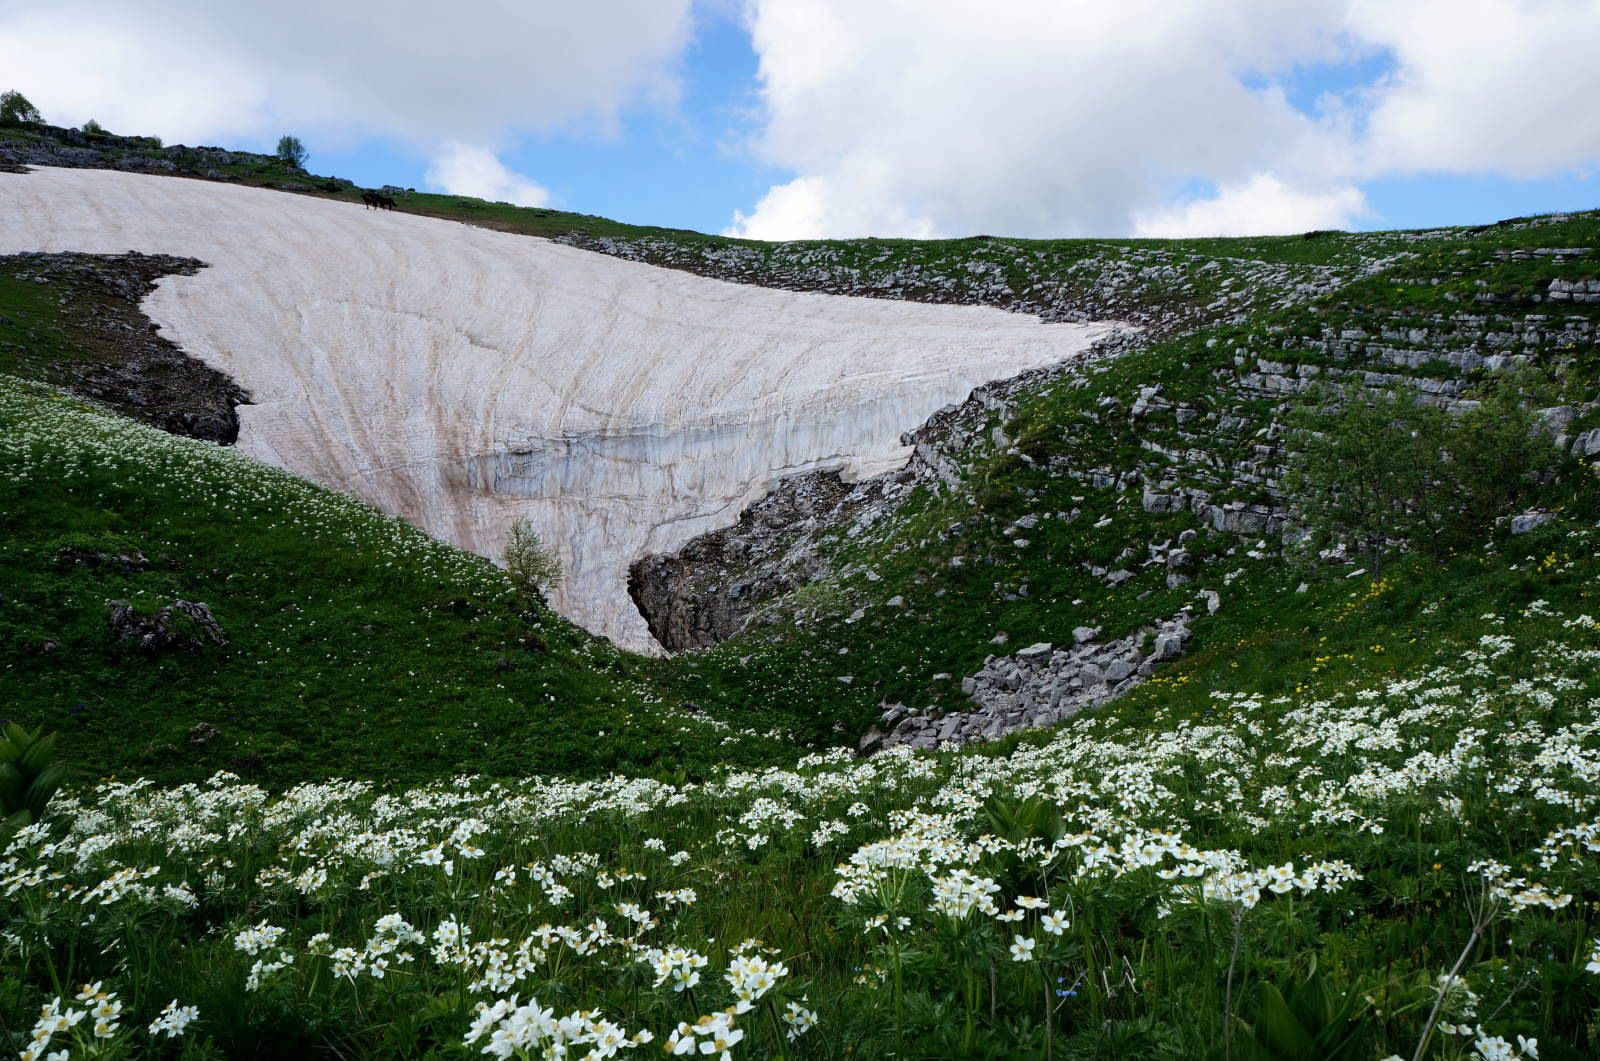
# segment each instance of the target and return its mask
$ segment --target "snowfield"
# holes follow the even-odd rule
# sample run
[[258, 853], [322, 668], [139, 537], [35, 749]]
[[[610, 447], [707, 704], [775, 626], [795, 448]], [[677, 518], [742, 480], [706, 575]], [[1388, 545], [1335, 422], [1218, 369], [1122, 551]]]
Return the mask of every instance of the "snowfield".
[[1072, 357], [1119, 326], [1051, 324], [989, 308], [933, 305], [781, 291], [738, 285], [582, 251], [543, 240], [340, 202], [207, 182], [104, 171], [39, 169], [25, 175], [0, 174], [0, 254], [30, 250], [185, 254], [211, 264], [196, 276], [165, 278], [143, 308], [188, 353], [233, 376], [254, 398], [240, 413], [242, 451], [371, 502], [465, 549], [497, 558], [513, 519], [525, 515], [564, 561], [569, 579], [553, 603], [568, 617], [631, 648], [654, 645], [626, 591], [627, 566], [644, 553], [674, 550], [695, 535], [725, 524], [782, 477], [827, 467], [858, 477], [889, 470], [907, 457], [898, 437], [980, 383]]

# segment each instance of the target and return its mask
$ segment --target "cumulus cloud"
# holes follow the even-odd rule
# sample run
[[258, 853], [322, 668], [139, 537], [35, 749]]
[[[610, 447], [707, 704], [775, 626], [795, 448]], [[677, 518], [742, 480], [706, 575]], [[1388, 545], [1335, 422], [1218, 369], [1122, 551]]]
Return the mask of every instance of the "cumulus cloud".
[[1477, 173], [1518, 178], [1546, 177], [1594, 166], [1600, 157], [1600, 7], [1594, 0], [1450, 0], [1446, 3], [1359, 0], [1352, 5], [1350, 31], [1393, 50], [1397, 71], [1366, 94], [1371, 107], [1364, 146], [1366, 168], [1376, 171]]
[[1371, 215], [1363, 193], [1351, 184], [1316, 190], [1291, 187], [1270, 173], [1256, 173], [1246, 181], [1222, 187], [1213, 197], [1184, 201], [1134, 214], [1134, 235], [1142, 237], [1180, 238], [1246, 234], [1269, 235], [1346, 227], [1356, 218]]
[[547, 206], [551, 199], [547, 189], [525, 176], [510, 170], [489, 148], [448, 141], [431, 162], [425, 176], [428, 184], [445, 192], [532, 207]]
[[373, 0], [280, 0], [266, 5], [201, 0], [9, 0], [0, 7], [0, 68], [52, 121], [74, 125], [93, 117], [113, 130], [156, 134], [190, 143], [272, 138], [288, 129], [306, 137], [353, 141], [376, 134], [428, 146], [447, 140], [484, 144], [518, 131], [542, 131], [575, 123], [605, 133], [622, 106], [641, 100], [668, 104], [677, 94], [676, 65], [691, 33], [691, 0], [586, 0], [582, 4], [517, 0], [461, 0], [446, 7]]
[[858, 172], [848, 162], [838, 173], [803, 176], [771, 188], [749, 216], [735, 210], [733, 222], [722, 231], [724, 235], [757, 239], [816, 239], [836, 236], [880, 233], [905, 238], [927, 239], [942, 236], [932, 217], [919, 214], [898, 198], [901, 190], [891, 166], [879, 165], [877, 175]]
[[177, 26], [167, 33], [148, 33], [127, 26], [124, 11], [103, 20], [88, 6], [66, 4], [30, 10], [13, 4], [0, 9], [0, 69], [5, 73], [6, 87], [20, 89], [51, 123], [77, 127], [92, 118], [114, 131], [165, 136], [168, 140], [208, 143], [233, 135], [264, 137], [275, 123], [268, 97], [268, 81], [258, 70], [193, 41]]
[[1127, 231], [1136, 212], [1166, 200], [1172, 187], [1198, 176], [1223, 185], [1271, 168], [1292, 181], [1291, 167], [1277, 166], [1286, 149], [1300, 144], [1310, 157], [1328, 153], [1313, 143], [1327, 134], [1275, 90], [1249, 85], [1239, 74], [1276, 64], [1332, 58], [1341, 45], [1323, 26], [1342, 2], [1318, 0], [1284, 6], [1276, 0], [1201, 0], [1176, 6], [1163, 0], [1021, 0], [978, 8], [961, 0], [861, 3], [850, 0], [753, 0], [747, 15], [758, 56], [766, 122], [755, 147], [765, 160], [798, 172], [796, 182], [774, 188], [735, 227], [755, 239], [855, 234], [903, 235], [1005, 233], [1080, 235]]
[[[1600, 110], [1585, 104], [1599, 95], [1600, 7], [1591, 0], [1193, 0], [1017, 0], [982, 6], [959, 0], [747, 0], [746, 17], [760, 61], [762, 125], [751, 146], [761, 160], [795, 173], [734, 218], [729, 233], [764, 239], [857, 235], [1113, 235], [1140, 232], [1223, 234], [1349, 226], [1366, 213], [1362, 181], [1417, 171], [1476, 172], [1516, 177], [1544, 176], [1600, 161]], [[1374, 83], [1329, 96], [1309, 111], [1291, 104], [1285, 89], [1295, 69], [1379, 56], [1389, 57], [1392, 70]], [[1219, 190], [1202, 201], [1182, 197], [1197, 182]]]
[[[739, 4], [759, 60], [759, 114], [751, 154], [788, 175], [731, 217], [728, 233], [766, 239], [852, 235], [1078, 235], [1344, 227], [1364, 216], [1363, 184], [1384, 177], [1448, 172], [1522, 179], [1590, 172], [1600, 166], [1600, 4], [1593, 0], [1102, 0], [674, 0], [462, 0], [446, 9], [380, 0], [279, 0], [271, 5], [178, 0], [0, 0], [0, 70], [54, 121], [75, 126], [92, 117], [116, 131], [156, 133], [172, 141], [268, 146], [288, 131], [319, 147], [346, 149], [371, 136], [391, 137], [433, 157], [438, 185], [506, 198], [539, 199], [539, 185], [505, 169], [494, 153], [518, 134], [575, 128], [607, 136], [622, 108], [642, 103], [672, 109], [695, 19]], [[1333, 92], [1310, 108], [1290, 102], [1295, 70], [1383, 55], [1388, 70], [1369, 84]]]

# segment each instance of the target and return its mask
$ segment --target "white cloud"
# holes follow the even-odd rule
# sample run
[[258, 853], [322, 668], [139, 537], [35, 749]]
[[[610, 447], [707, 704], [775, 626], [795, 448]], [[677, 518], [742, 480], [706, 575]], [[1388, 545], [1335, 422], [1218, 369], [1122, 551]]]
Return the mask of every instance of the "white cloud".
[[491, 201], [505, 201], [516, 205], [535, 207], [549, 205], [550, 195], [547, 189], [525, 176], [511, 170], [488, 148], [449, 141], [432, 160], [425, 176], [426, 183], [447, 193], [476, 197]]
[[11, 0], [0, 6], [0, 71], [54, 122], [74, 125], [92, 117], [115, 131], [150, 133], [188, 142], [274, 141], [282, 131], [333, 142], [381, 135], [427, 146], [451, 139], [483, 144], [517, 131], [538, 131], [575, 123], [603, 133], [612, 128], [618, 109], [634, 101], [670, 103], [677, 92], [676, 64], [689, 39], [691, 0], [544, 0], [461, 0], [446, 7], [379, 0], [277, 0], [272, 4], [182, 0]]
[[1272, 0], [1203, 0], [1177, 5], [1161, 0], [1021, 0], [979, 8], [963, 0], [863, 3], [852, 0], [753, 0], [747, 12], [760, 67], [767, 122], [755, 146], [765, 161], [794, 170], [800, 179], [772, 190], [735, 228], [761, 238], [809, 235], [1103, 234], [1128, 231], [1135, 213], [1165, 200], [1168, 188], [1194, 177], [1228, 184], [1277, 165], [1286, 149], [1298, 144], [1311, 156], [1323, 130], [1292, 108], [1278, 91], [1247, 87], [1239, 72], [1336, 56], [1341, 42], [1325, 28], [1342, 1], [1314, 0], [1287, 6]]
[[1220, 188], [1214, 196], [1139, 212], [1135, 215], [1134, 234], [1141, 237], [1187, 238], [1192, 237], [1284, 234], [1320, 229], [1343, 229], [1370, 212], [1362, 191], [1351, 185], [1314, 189], [1291, 187], [1271, 173], [1254, 173], [1248, 180]]
[[[1461, 172], [1522, 180], [1600, 169], [1600, 0], [1003, 0], [461, 0], [447, 9], [385, 0], [281, 0], [269, 5], [190, 0], [0, 0], [0, 89], [18, 87], [53, 121], [74, 126], [94, 117], [112, 130], [267, 149], [286, 131], [319, 148], [345, 149], [371, 136], [392, 137], [453, 166], [450, 143], [493, 153], [519, 133], [571, 128], [608, 136], [622, 108], [641, 103], [671, 109], [695, 18], [741, 3], [760, 62], [760, 130], [749, 146], [759, 159], [787, 174], [732, 219], [728, 232], [762, 238], [841, 235], [1120, 235], [1152, 226], [1230, 225], [1257, 216], [1294, 231], [1361, 216], [1353, 190], [1378, 177]], [[1374, 84], [1324, 99], [1313, 115], [1293, 107], [1275, 81], [1299, 66], [1383, 54], [1393, 70]], [[531, 198], [534, 186], [479, 159], [478, 178]], [[1205, 203], [1181, 198], [1196, 183], [1220, 189]]]
[[163, 34], [126, 27], [124, 15], [104, 19], [85, 7], [66, 4], [59, 8], [13, 9], [0, 16], [0, 67], [8, 87], [22, 91], [52, 124], [78, 126], [93, 118], [114, 132], [161, 135], [172, 141], [211, 143], [236, 134], [264, 138], [273, 126], [267, 81], [258, 70], [193, 41], [178, 26]]
[[[1294, 231], [1346, 225], [1366, 212], [1362, 182], [1417, 171], [1474, 172], [1516, 177], [1546, 176], [1600, 162], [1600, 62], [1600, 5], [1593, 0], [1280, 0], [1018, 0], [982, 5], [956, 0], [747, 0], [746, 16], [760, 61], [763, 126], [751, 144], [760, 160], [794, 173], [733, 219], [729, 232], [763, 239], [856, 235], [1116, 235], [1139, 231]], [[1393, 72], [1372, 85], [1326, 98], [1311, 115], [1292, 105], [1278, 84], [1293, 68], [1383, 54], [1393, 58]], [[1180, 198], [1196, 182], [1220, 189], [1204, 202]]]
[[1450, 0], [1446, 3], [1357, 0], [1352, 4], [1351, 30], [1393, 49], [1398, 64], [1395, 75], [1371, 92], [1364, 165], [1373, 171], [1478, 173], [1517, 178], [1545, 177], [1600, 163], [1600, 4], [1593, 0]]
[[906, 238], [934, 238], [941, 235], [930, 218], [915, 215], [896, 200], [896, 188], [885, 180], [876, 184], [868, 177], [857, 174], [803, 176], [769, 190], [749, 217], [735, 210], [733, 223], [723, 230], [724, 235], [767, 240], [825, 238], [842, 234], [883, 233]]

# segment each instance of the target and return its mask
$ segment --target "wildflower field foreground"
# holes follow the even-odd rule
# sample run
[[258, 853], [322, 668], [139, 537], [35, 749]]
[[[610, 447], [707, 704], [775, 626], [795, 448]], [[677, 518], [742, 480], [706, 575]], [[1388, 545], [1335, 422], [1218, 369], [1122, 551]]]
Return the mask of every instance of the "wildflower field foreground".
[[[1428, 1030], [1425, 1058], [1592, 1058], [1600, 990], [1600, 689], [1600, 621], [1536, 600], [1505, 614], [1483, 613], [1479, 642], [1405, 678], [1331, 681], [1292, 698], [1213, 692], [1204, 712], [1106, 713], [984, 753], [809, 754], [790, 768], [724, 772], [702, 785], [637, 778], [491, 780], [468, 776], [400, 791], [355, 781], [306, 784], [275, 795], [226, 773], [177, 788], [110, 780], [63, 800], [53, 820], [18, 832], [0, 859], [1, 1007], [22, 1057], [613, 1056], [635, 1050], [718, 1057], [1412, 1057]], [[1595, 531], [1566, 532], [1572, 555], [1593, 554]]]

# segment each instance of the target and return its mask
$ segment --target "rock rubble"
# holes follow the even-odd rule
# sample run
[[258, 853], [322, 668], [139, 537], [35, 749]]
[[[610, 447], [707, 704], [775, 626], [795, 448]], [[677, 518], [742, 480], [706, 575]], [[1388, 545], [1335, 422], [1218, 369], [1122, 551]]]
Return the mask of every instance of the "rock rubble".
[[963, 680], [961, 688], [975, 706], [937, 717], [896, 704], [885, 708], [882, 725], [874, 727], [860, 742], [863, 752], [902, 745], [930, 749], [946, 744], [990, 740], [1019, 731], [1056, 724], [1084, 710], [1120, 697], [1147, 679], [1162, 664], [1180, 658], [1191, 635], [1183, 614], [1155, 627], [1107, 642], [1096, 641], [1097, 631], [1081, 627], [1073, 631], [1074, 645], [1057, 647], [1049, 643], [1034, 643], [1009, 656], [989, 656], [978, 673]]

